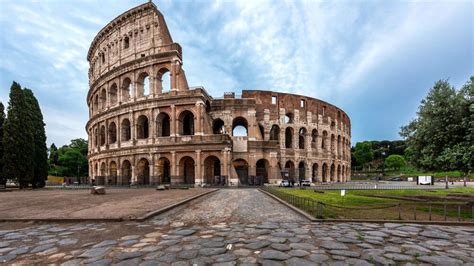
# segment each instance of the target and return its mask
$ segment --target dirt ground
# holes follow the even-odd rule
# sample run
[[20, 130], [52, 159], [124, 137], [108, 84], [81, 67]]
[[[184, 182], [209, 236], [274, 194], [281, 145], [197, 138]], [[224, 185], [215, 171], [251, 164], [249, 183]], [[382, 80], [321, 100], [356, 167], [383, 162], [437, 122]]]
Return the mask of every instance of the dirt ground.
[[0, 193], [0, 218], [31, 219], [60, 218], [86, 218], [90, 219], [99, 218], [120, 218], [139, 217], [147, 213], [161, 208], [201, 193], [208, 190], [201, 188], [194, 188], [185, 190], [181, 189], [175, 189], [164, 191], [158, 191], [154, 189], [134, 189], [106, 188], [106, 195], [91, 195], [89, 190], [60, 190], [16, 191]]

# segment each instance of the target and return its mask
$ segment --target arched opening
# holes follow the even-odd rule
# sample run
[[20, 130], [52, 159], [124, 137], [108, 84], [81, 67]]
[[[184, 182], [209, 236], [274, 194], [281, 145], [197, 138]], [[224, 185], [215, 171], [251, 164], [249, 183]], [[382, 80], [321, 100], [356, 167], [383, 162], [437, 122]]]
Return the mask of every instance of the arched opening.
[[93, 105], [94, 108], [93, 108], [95, 112], [98, 112], [99, 110], [99, 96], [97, 95], [95, 95], [95, 97]]
[[129, 119], [124, 119], [121, 124], [121, 140], [124, 141], [129, 141], [131, 138], [131, 127]]
[[258, 123], [259, 131], [261, 136], [261, 140], [264, 140], [265, 138], [265, 134], [263, 125], [259, 124]]
[[341, 172], [341, 182], [345, 182], [346, 181], [346, 177], [345, 172], [346, 174], [345, 170], [345, 166], [343, 164]]
[[111, 144], [116, 143], [117, 139], [117, 128], [115, 122], [111, 122], [109, 125], [108, 130], [109, 144]]
[[294, 123], [294, 117], [293, 113], [287, 113], [285, 116], [285, 124], [290, 124]]
[[179, 117], [180, 133], [182, 135], [194, 135], [194, 114], [190, 111], [186, 110], [181, 113]]
[[312, 172], [312, 182], [317, 182], [318, 180], [317, 181], [318, 173], [318, 169], [319, 167], [317, 163], [315, 163], [314, 165], [313, 163]]
[[285, 171], [287, 171], [289, 175], [288, 174], [289, 180], [290, 180], [294, 182], [296, 181], [295, 174], [295, 166], [293, 162], [291, 161], [287, 161], [285, 165]]
[[164, 68], [163, 68], [159, 70], [157, 74], [157, 85], [158, 91], [165, 92], [167, 92], [171, 90], [170, 73], [168, 69]]
[[107, 94], [106, 90], [104, 89], [102, 89], [100, 95], [100, 109], [102, 109], [102, 110], [106, 108]]
[[96, 148], [99, 144], [99, 133], [97, 128], [95, 128], [94, 133], [94, 144]]
[[129, 78], [125, 78], [122, 82], [121, 91], [121, 98], [122, 102], [125, 102], [130, 100], [131, 99], [132, 91], [132, 83], [130, 79]]
[[336, 122], [332, 121], [330, 126], [331, 128], [331, 130], [335, 130], [335, 123]]
[[337, 156], [340, 157], [341, 155], [340, 149], [341, 147], [341, 137], [339, 134], [337, 137], [337, 149], [336, 147]]
[[254, 185], [262, 185], [265, 183], [269, 183], [268, 178], [268, 174], [270, 166], [269, 162], [265, 159], [261, 159], [257, 161], [256, 166], [256, 180], [253, 181]]
[[148, 73], [144, 72], [143, 71], [140, 75], [139, 73], [138, 79], [136, 85], [138, 97], [144, 97], [149, 95], [150, 93], [150, 86], [149, 77]]
[[328, 135], [327, 131], [323, 131], [323, 135], [321, 145], [321, 149], [325, 151], [326, 149], [327, 151], [327, 147], [326, 143]]
[[109, 174], [107, 182], [108, 185], [116, 185], [117, 183], [117, 165], [115, 161], [111, 161], [109, 165]]
[[149, 124], [148, 119], [145, 115], [141, 115], [138, 117], [137, 124], [137, 138], [140, 139], [145, 139], [149, 137]]
[[342, 181], [341, 176], [341, 167], [339, 164], [337, 167], [337, 182], [341, 182]]
[[109, 90], [109, 94], [110, 104], [112, 105], [116, 105], [118, 101], [118, 89], [116, 84], [114, 83], [113, 83]]
[[170, 176], [171, 170], [171, 166], [170, 162], [167, 158], [163, 157], [159, 159], [157, 163], [157, 172], [158, 182], [161, 184], [170, 184], [171, 182], [171, 174]]
[[335, 182], [336, 181], [335, 178], [336, 171], [335, 166], [334, 164], [331, 164], [330, 171], [330, 180], [331, 182]]
[[217, 185], [225, 185], [225, 180], [221, 180], [221, 165], [220, 161], [217, 157], [213, 156], [210, 156], [205, 159], [204, 164], [204, 181], [206, 184]]
[[249, 184], [248, 167], [248, 162], [242, 159], [238, 159], [233, 161], [233, 166], [237, 174], [239, 180], [239, 184], [243, 185], [247, 185]]
[[343, 137], [342, 142], [342, 155], [344, 160], [347, 160], [346, 155], [346, 150], [347, 144], [346, 146], [346, 141], [345, 137]]
[[213, 134], [224, 134], [225, 132], [224, 121], [218, 118], [213, 120]]
[[328, 167], [326, 163], [323, 163], [322, 170], [322, 182], [328, 182], [327, 176], [328, 178]]
[[179, 165], [180, 169], [180, 173], [182, 177], [184, 184], [194, 184], [195, 182], [195, 164], [194, 160], [190, 157], [186, 156], [181, 159]]
[[317, 143], [318, 131], [315, 129], [312, 130], [311, 139], [311, 144], [312, 148], [317, 149]]
[[270, 140], [274, 140], [279, 141], [280, 131], [280, 127], [277, 125], [273, 125], [270, 131]]
[[246, 119], [242, 117], [238, 117], [233, 120], [232, 131], [232, 135], [235, 136], [248, 136], [248, 124]]
[[156, 133], [157, 137], [165, 137], [170, 136], [170, 116], [166, 113], [163, 112], [159, 114], [158, 115], [156, 119]]
[[105, 127], [103, 124], [100, 128], [100, 146], [102, 146], [106, 144], [106, 136]]
[[106, 165], [105, 162], [102, 162], [100, 166], [100, 175], [97, 179], [97, 184], [99, 185], [103, 185], [107, 184], [105, 182], [107, 173], [106, 169]]
[[294, 133], [293, 132], [293, 128], [289, 127], [287, 127], [285, 131], [285, 148], [289, 148], [289, 149], [293, 148], [293, 137]]
[[129, 37], [125, 37], [124, 39], [123, 48], [125, 49], [129, 48], [130, 44], [129, 39]]
[[140, 185], [146, 185], [150, 184], [150, 169], [148, 160], [144, 158], [143, 158], [139, 160], [137, 166], [137, 183]]
[[209, 100], [206, 100], [205, 107], [205, 109], [207, 113], [211, 112], [211, 105]]
[[299, 133], [299, 149], [305, 149], [305, 140], [306, 132], [306, 128], [300, 128]]
[[334, 155], [335, 155], [335, 135], [333, 134], [331, 134], [331, 154]]
[[122, 176], [121, 184], [124, 185], [130, 185], [131, 183], [132, 173], [132, 169], [130, 161], [126, 160], [122, 162], [121, 174]]
[[304, 161], [301, 161], [298, 166], [299, 173], [299, 177], [298, 175], [300, 181], [305, 180], [306, 176], [305, 175], [305, 165]]

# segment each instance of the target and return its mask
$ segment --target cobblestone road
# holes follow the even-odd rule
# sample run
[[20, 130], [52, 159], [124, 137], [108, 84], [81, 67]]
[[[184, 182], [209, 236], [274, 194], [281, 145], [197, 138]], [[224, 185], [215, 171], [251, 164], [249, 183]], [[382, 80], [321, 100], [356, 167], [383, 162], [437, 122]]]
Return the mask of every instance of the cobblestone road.
[[256, 190], [221, 190], [213, 195], [192, 203], [185, 209], [178, 209], [143, 223], [39, 224], [0, 223], [0, 263], [18, 263], [37, 264], [52, 263], [66, 265], [205, 265], [250, 265], [254, 264], [273, 265], [313, 265], [317, 264], [346, 265], [394, 265], [418, 263], [443, 265], [474, 265], [474, 228], [404, 224], [376, 224], [354, 223], [339, 224], [307, 222], [292, 212]]

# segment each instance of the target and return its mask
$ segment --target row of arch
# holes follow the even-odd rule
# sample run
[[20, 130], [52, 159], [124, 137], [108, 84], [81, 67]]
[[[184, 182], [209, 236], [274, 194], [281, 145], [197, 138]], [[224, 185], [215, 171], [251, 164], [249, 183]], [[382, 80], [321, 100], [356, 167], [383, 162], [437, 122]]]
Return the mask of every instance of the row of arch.
[[170, 71], [164, 67], [159, 70], [153, 78], [156, 81], [152, 83], [148, 71], [143, 71], [139, 73], [134, 83], [131, 78], [128, 76], [122, 78], [118, 85], [115, 81], [107, 88], [102, 88], [92, 97], [91, 106], [91, 111], [93, 115], [100, 111], [112, 106], [129, 101], [133, 98], [140, 98], [145, 97], [151, 94], [153, 90], [152, 85], [157, 86], [157, 91], [164, 92], [171, 90]]
[[327, 163], [325, 162], [321, 164], [315, 163], [311, 164], [311, 176], [306, 176], [306, 170], [307, 166], [305, 161], [300, 161], [297, 168], [295, 167], [295, 163], [289, 159], [285, 164], [284, 168], [288, 173], [289, 179], [294, 181], [311, 178], [312, 182], [321, 182], [325, 183], [330, 182], [343, 182], [347, 181], [347, 176], [349, 176], [350, 169], [344, 165], [338, 165], [334, 163]]

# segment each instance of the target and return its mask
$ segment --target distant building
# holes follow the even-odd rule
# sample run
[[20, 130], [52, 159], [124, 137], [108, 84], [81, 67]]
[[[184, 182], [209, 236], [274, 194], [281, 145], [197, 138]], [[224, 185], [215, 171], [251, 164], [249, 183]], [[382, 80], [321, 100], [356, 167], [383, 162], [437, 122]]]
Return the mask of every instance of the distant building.
[[[200, 184], [255, 185], [263, 183], [275, 183], [282, 179], [310, 179], [314, 182], [344, 182], [350, 178], [350, 119], [344, 111], [326, 102], [309, 97], [268, 91], [244, 90], [239, 98], [233, 93], [226, 93], [223, 98], [213, 98], [202, 88], [189, 88], [184, 71], [181, 46], [173, 41], [163, 16], [153, 3], [148, 2], [123, 13], [108, 24], [97, 34], [90, 47], [87, 57], [90, 64], [89, 75], [90, 88], [87, 98], [90, 118], [86, 126], [89, 139], [89, 176], [98, 184], [160, 184], [164, 183], [183, 184]], [[163, 87], [167, 79], [170, 87]]]

